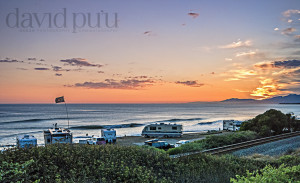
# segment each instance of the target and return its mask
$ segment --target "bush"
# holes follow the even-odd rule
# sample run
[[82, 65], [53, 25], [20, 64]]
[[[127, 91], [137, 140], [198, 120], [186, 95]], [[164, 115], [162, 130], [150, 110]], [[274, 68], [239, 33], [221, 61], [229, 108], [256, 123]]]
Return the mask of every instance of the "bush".
[[[54, 179], [57, 182], [99, 182], [100, 179], [103, 182], [142, 182], [142, 180], [146, 180], [150, 182], [163, 182], [173, 177], [172, 173], [175, 167], [175, 163], [171, 161], [168, 155], [164, 152], [138, 147], [123, 147], [110, 145], [102, 146], [75, 145], [59, 144], [55, 144], [44, 147], [40, 147], [28, 149], [11, 149], [0, 154], [0, 161], [8, 164], [5, 169], [1, 168], [1, 176], [3, 180], [10, 180], [0, 182], [17, 182], [18, 179], [21, 183], [26, 172], [26, 178], [25, 182], [33, 182], [38, 179], [42, 182], [53, 182]], [[30, 166], [22, 166], [25, 164], [32, 159]], [[17, 167], [16, 171], [14, 174], [15, 168], [13, 167]]]
[[200, 140], [200, 143], [204, 143], [205, 145], [204, 144], [205, 149], [207, 149], [219, 147], [232, 144], [238, 143], [251, 140], [258, 138], [258, 134], [256, 132], [250, 131], [244, 131], [240, 132], [237, 132], [229, 134], [223, 135], [214, 135], [206, 137], [202, 142]]
[[259, 182], [283, 182], [281, 183], [287, 182], [285, 183], [294, 182], [300, 182], [300, 165], [295, 166], [291, 167], [287, 167], [283, 164], [278, 168], [273, 167], [269, 165], [268, 165], [264, 168], [263, 169], [258, 171], [258, 170], [251, 173], [248, 170], [246, 176], [241, 176], [237, 175], [235, 180], [233, 177], [230, 181], [233, 183], [237, 183], [254, 182], [254, 183]]
[[274, 134], [274, 135], [283, 133], [285, 128], [286, 129], [290, 129], [292, 122], [296, 120], [292, 119], [290, 114], [284, 114], [280, 111], [274, 109], [270, 109], [264, 113], [259, 115], [252, 119], [243, 123], [242, 124], [240, 130], [243, 131], [249, 130], [257, 132], [259, 135], [264, 136], [269, 136]]
[[[276, 168], [283, 163], [289, 166], [299, 165], [300, 159], [297, 155], [291, 155], [283, 156], [276, 160], [256, 160], [245, 158], [241, 158], [230, 155], [220, 156], [214, 156], [201, 153], [174, 159], [170, 158], [164, 151], [146, 147], [130, 147], [109, 145], [103, 146], [94, 146], [75, 144], [71, 145], [61, 144], [55, 144], [45, 147], [39, 147], [28, 149], [11, 149], [0, 153], [0, 183], [15, 182], [86, 182], [93, 183], [99, 182], [103, 183], [108, 182], [133, 182], [137, 183], [144, 182], [159, 182], [163, 183], [190, 182], [205, 182], [209, 183], [228, 182], [236, 175], [247, 176], [246, 171], [252, 172], [258, 169], [261, 169], [270, 164], [271, 166]], [[291, 172], [292, 176], [300, 176], [294, 172]]]
[[210, 135], [206, 137], [206, 139], [201, 140], [181, 145], [182, 146], [176, 148], [170, 149], [166, 152], [171, 155], [172, 155], [189, 152], [201, 151], [207, 149], [219, 147], [236, 143], [238, 143], [258, 138], [258, 134], [256, 132], [248, 131], [243, 131], [241, 132], [237, 132], [229, 134], [221, 135]]

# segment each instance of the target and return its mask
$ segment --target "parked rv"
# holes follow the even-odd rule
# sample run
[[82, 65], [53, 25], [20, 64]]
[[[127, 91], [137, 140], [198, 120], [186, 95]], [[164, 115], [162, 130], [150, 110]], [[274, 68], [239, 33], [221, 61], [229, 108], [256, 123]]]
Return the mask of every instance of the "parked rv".
[[145, 126], [142, 132], [142, 136], [147, 137], [163, 137], [167, 138], [168, 137], [181, 137], [182, 135], [182, 125], [173, 123], [152, 123], [154, 124], [150, 124], [146, 126]]
[[104, 138], [95, 136], [95, 137], [90, 138], [92, 139], [87, 140], [87, 144], [94, 145], [105, 145], [106, 144], [106, 140]]
[[102, 129], [101, 132], [101, 137], [105, 139], [106, 143], [115, 143], [117, 138], [116, 135], [116, 130], [112, 129]]
[[175, 147], [179, 147], [184, 144], [190, 143], [190, 141], [188, 140], [181, 140], [177, 142], [176, 141]]
[[55, 127], [44, 131], [44, 135], [45, 145], [59, 143], [72, 143], [72, 140], [73, 136], [70, 130], [62, 128], [58, 128], [57, 123], [53, 126]]
[[16, 140], [16, 144], [18, 148], [26, 148], [33, 147], [37, 146], [37, 138], [36, 138], [32, 135], [26, 135], [28, 134], [25, 135], [17, 136]]
[[232, 131], [237, 131], [239, 130], [242, 123], [241, 121], [227, 120], [223, 120], [223, 130]]
[[157, 139], [151, 139], [153, 140], [149, 140], [145, 141], [145, 145], [151, 146], [157, 148], [161, 149], [165, 149], [174, 148], [175, 146], [166, 142], [167, 141], [161, 141]]

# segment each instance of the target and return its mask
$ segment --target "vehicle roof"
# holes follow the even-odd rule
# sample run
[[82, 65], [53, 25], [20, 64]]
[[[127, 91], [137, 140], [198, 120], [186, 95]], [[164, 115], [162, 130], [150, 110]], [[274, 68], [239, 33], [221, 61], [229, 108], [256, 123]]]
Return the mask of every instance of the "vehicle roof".
[[48, 130], [50, 131], [49, 132], [52, 134], [70, 134], [70, 130], [62, 128], [53, 128]]
[[171, 126], [183, 126], [181, 124], [171, 123], [152, 123], [146, 126], [164, 126], [162, 125]]
[[35, 140], [36, 138], [32, 135], [20, 135], [16, 137], [20, 140]]

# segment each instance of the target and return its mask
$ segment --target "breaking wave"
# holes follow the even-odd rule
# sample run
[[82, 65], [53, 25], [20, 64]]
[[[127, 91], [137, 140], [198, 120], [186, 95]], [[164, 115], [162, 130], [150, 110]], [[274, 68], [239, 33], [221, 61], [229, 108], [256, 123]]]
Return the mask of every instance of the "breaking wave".
[[67, 120], [67, 118], [49, 118], [45, 119], [30, 119], [22, 120], [14, 121], [4, 122], [0, 122], [0, 126], [2, 124], [12, 124], [21, 123], [25, 123], [34, 122], [35, 123], [43, 121], [47, 121], [51, 120], [49, 121], [56, 120]]
[[219, 121], [205, 122], [198, 123], [198, 125], [209, 125], [222, 122], [222, 121], [219, 120]]
[[166, 122], [175, 122], [188, 121], [192, 121], [201, 120], [204, 118], [189, 118], [183, 119], [175, 118], [173, 119], [164, 120], [160, 121], [156, 121], [157, 123]]
[[70, 128], [72, 129], [99, 129], [114, 128], [126, 128], [137, 127], [144, 126], [144, 124], [132, 123], [128, 124], [124, 124], [116, 125], [92, 125], [76, 126]]

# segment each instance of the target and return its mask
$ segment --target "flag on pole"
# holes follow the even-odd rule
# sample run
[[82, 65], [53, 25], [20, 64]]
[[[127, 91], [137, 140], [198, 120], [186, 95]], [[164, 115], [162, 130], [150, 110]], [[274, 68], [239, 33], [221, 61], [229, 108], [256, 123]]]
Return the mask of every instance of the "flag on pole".
[[66, 102], [64, 100], [64, 96], [60, 97], [58, 97], [55, 99], [55, 103], [57, 103]]

